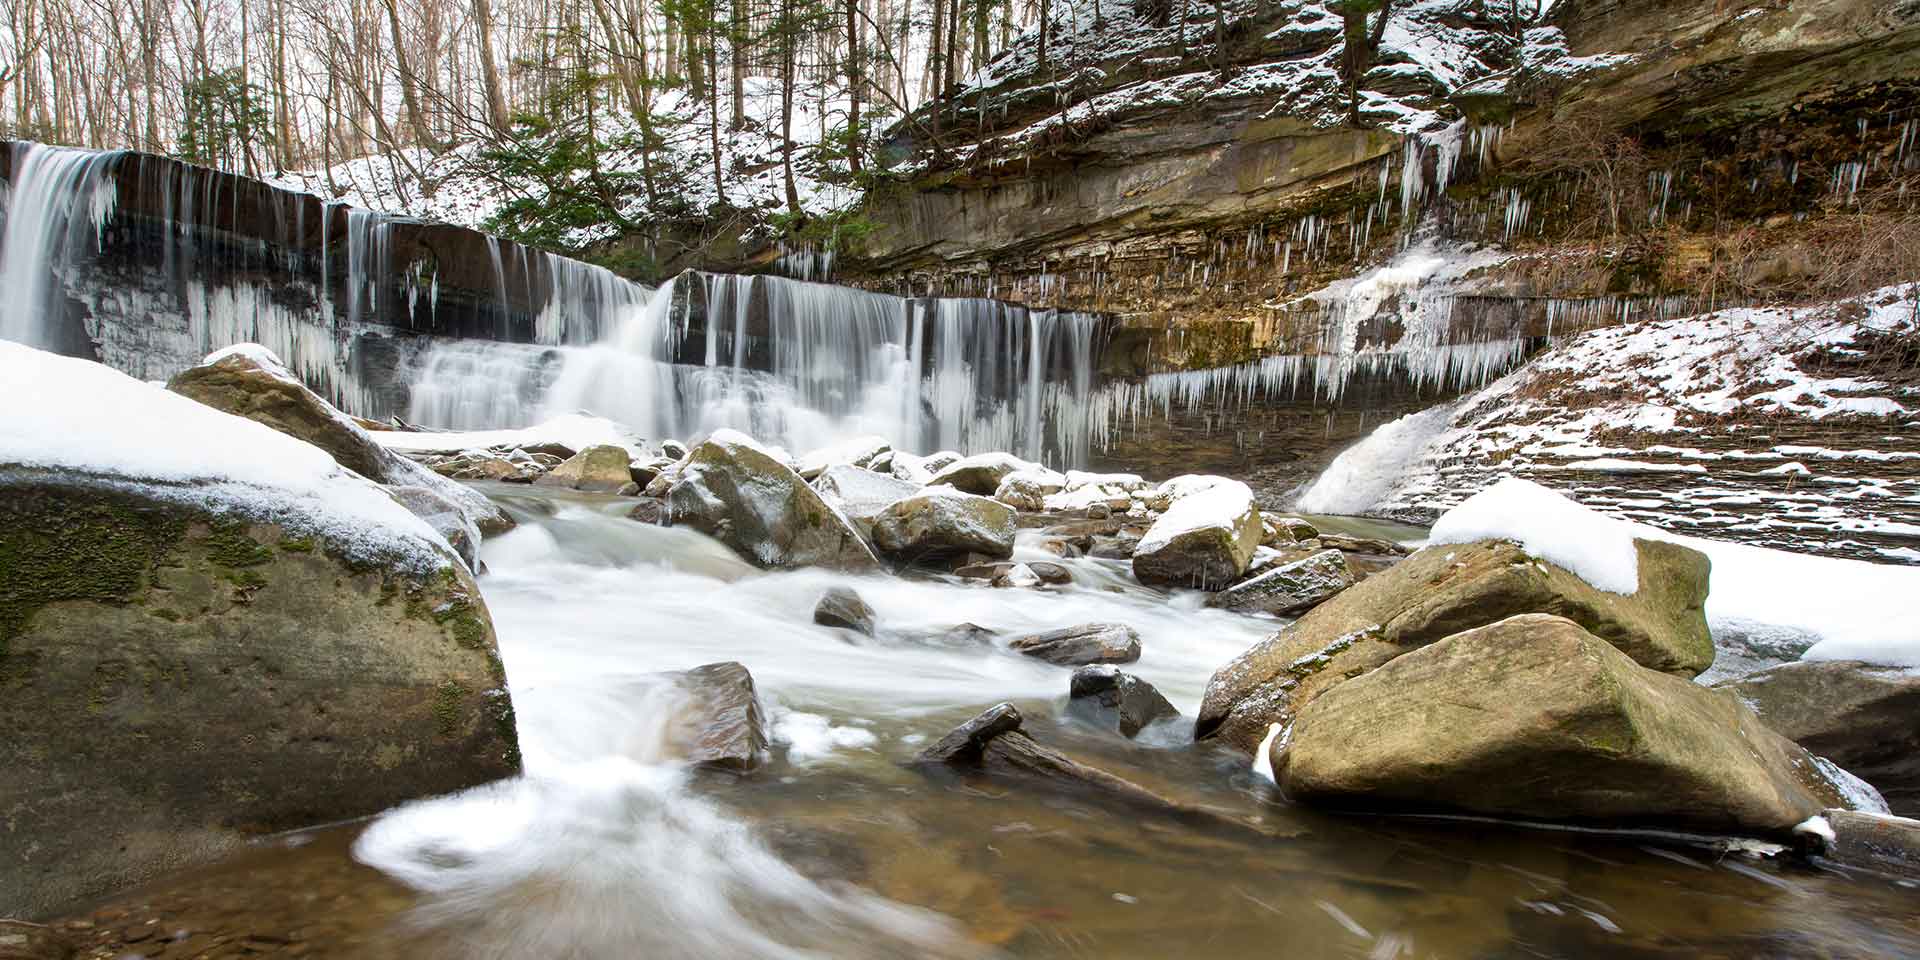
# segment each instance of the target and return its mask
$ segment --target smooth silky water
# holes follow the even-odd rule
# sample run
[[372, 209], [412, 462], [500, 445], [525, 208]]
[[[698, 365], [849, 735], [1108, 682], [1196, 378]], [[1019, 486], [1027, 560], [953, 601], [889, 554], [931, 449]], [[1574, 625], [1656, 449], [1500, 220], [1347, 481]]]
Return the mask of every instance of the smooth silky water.
[[[521, 523], [484, 546], [484, 587], [510, 677], [525, 757], [525, 777], [403, 807], [370, 821], [274, 839], [236, 859], [119, 897], [89, 915], [105, 931], [162, 917], [154, 929], [188, 936], [181, 946], [227, 943], [316, 955], [417, 957], [1068, 956], [1507, 957], [1885, 957], [1920, 954], [1920, 890], [1884, 879], [1728, 855], [1680, 838], [1602, 836], [1479, 822], [1344, 816], [1286, 806], [1233, 752], [1192, 744], [1181, 722], [1151, 728], [1131, 743], [1066, 709], [1068, 671], [993, 648], [948, 647], [933, 637], [963, 621], [1014, 634], [1092, 620], [1121, 620], [1138, 628], [1146, 651], [1134, 670], [1191, 716], [1210, 672], [1277, 625], [1142, 588], [1116, 562], [1071, 560], [1079, 585], [1059, 591], [998, 590], [937, 577], [850, 577], [819, 571], [763, 574], [704, 536], [627, 520], [631, 502], [498, 484], [487, 488]], [[927, 777], [899, 766], [933, 738], [1000, 699], [1018, 703], [1035, 738], [1219, 817], [1213, 823], [1178, 821], [1009, 781]], [[752, 669], [776, 743], [771, 764], [747, 777], [687, 772], [663, 753], [664, 730], [684, 705], [656, 673], [734, 659]], [[823, 589], [845, 582], [878, 611], [878, 640], [813, 625], [810, 611]], [[1416, 536], [1417, 528], [1371, 526], [1372, 535]]]

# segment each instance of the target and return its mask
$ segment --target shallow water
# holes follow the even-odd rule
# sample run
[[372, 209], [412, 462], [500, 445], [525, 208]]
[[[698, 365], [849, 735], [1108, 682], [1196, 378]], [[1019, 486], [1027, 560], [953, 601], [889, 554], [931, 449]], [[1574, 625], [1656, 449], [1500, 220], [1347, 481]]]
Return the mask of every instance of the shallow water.
[[[97, 955], [219, 956], [219, 951], [344, 956], [470, 957], [1015, 956], [1561, 957], [1766, 956], [1882, 957], [1920, 954], [1920, 890], [1881, 878], [1731, 855], [1679, 838], [1597, 836], [1478, 822], [1345, 817], [1286, 806], [1250, 775], [1244, 756], [1192, 743], [1177, 721], [1127, 742], [1065, 710], [1068, 671], [1004, 651], [1006, 636], [1097, 619], [1129, 622], [1144, 638], [1138, 672], [1190, 716], [1211, 671], [1280, 624], [1201, 608], [1197, 596], [1144, 590], [1111, 561], [1069, 560], [1079, 582], [1061, 591], [998, 590], [941, 578], [847, 577], [822, 571], [762, 574], [699, 534], [644, 526], [621, 516], [633, 502], [495, 486], [522, 526], [484, 545], [485, 590], [514, 692], [527, 776], [399, 809], [374, 820], [269, 843], [233, 861], [121, 897], [88, 915]], [[1035, 738], [1219, 817], [1210, 824], [1174, 821], [1003, 781], [931, 779], [899, 767], [930, 739], [998, 700], [1015, 700]], [[677, 698], [656, 673], [732, 659], [751, 668], [777, 740], [771, 765], [745, 778], [690, 773], [673, 765], [661, 744]], [[877, 611], [882, 636], [871, 640], [810, 623], [814, 601], [830, 585], [851, 584]], [[1003, 632], [993, 648], [953, 648], [928, 639], [963, 621]], [[1327, 524], [1329, 530], [1408, 540], [1418, 529]]]

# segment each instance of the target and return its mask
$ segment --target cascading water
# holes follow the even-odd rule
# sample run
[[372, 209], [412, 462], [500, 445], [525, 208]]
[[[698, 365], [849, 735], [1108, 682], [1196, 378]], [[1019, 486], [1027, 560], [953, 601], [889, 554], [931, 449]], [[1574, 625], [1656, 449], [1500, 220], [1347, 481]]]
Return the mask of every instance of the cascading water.
[[70, 339], [61, 333], [60, 283], [49, 264], [64, 263], [98, 251], [105, 225], [113, 211], [117, 193], [110, 175], [121, 154], [18, 143], [12, 149], [12, 174], [5, 224], [4, 245], [0, 251], [0, 338], [64, 353]]

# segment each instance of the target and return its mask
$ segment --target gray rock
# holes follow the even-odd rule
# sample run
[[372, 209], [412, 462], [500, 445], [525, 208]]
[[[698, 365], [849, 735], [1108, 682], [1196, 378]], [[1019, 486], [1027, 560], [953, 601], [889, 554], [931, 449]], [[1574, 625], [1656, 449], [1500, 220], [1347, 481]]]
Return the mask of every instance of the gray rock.
[[1013, 509], [990, 498], [965, 494], [947, 487], [930, 487], [894, 503], [876, 517], [873, 526], [874, 542], [881, 552], [894, 559], [911, 563], [924, 563], [975, 552], [994, 558], [1007, 558], [1012, 552], [1016, 528]]
[[1065, 565], [1043, 561], [1032, 561], [1025, 564], [1043, 583], [1051, 585], [1063, 585], [1072, 583], [1074, 578], [1070, 570]]
[[915, 766], [977, 763], [986, 744], [999, 735], [1019, 729], [1023, 719], [1018, 709], [1008, 702], [1002, 702], [963, 723], [926, 748], [910, 762]]
[[596, 445], [583, 450], [559, 464], [535, 481], [539, 485], [556, 486], [590, 492], [615, 493], [633, 482], [631, 467], [631, 456], [625, 448], [611, 445]]
[[481, 536], [480, 532], [467, 514], [457, 505], [428, 487], [410, 486], [386, 486], [387, 492], [406, 509], [423, 520], [445, 539], [469, 570], [477, 572], [479, 568], [477, 551]]
[[875, 570], [880, 564], [858, 532], [794, 471], [736, 433], [720, 431], [697, 447], [681, 467], [666, 496], [671, 525], [688, 526], [714, 537], [756, 566], [778, 570], [816, 565], [850, 571]]
[[1079, 666], [1097, 663], [1130, 663], [1138, 660], [1141, 654], [1140, 638], [1135, 630], [1128, 625], [1113, 623], [1090, 623], [1016, 638], [1008, 644], [1014, 651], [1064, 666]]
[[1131, 738], [1154, 721], [1179, 716], [1179, 711], [1150, 684], [1109, 664], [1083, 666], [1075, 671], [1070, 682], [1070, 707], [1098, 717], [1104, 722], [1114, 724], [1122, 735]]
[[1878, 667], [1855, 661], [1799, 661], [1715, 685], [1739, 695], [1768, 726], [1817, 755], [1825, 757], [1878, 788], [1894, 813], [1905, 816], [1920, 815], [1920, 677], [1908, 671]]
[[1841, 809], [1829, 809], [1823, 814], [1834, 834], [1833, 840], [1825, 843], [1823, 853], [1839, 862], [1909, 878], [1920, 878], [1920, 821], [1897, 816], [1878, 815]]
[[813, 488], [829, 503], [833, 505], [865, 535], [871, 537], [874, 520], [891, 505], [918, 492], [921, 486], [851, 465], [837, 464], [825, 469], [812, 483]]
[[677, 461], [686, 458], [690, 449], [680, 441], [672, 439], [661, 440], [659, 444], [663, 456], [670, 460]]
[[963, 492], [991, 498], [996, 492], [1000, 484], [1008, 475], [1033, 466], [1027, 462], [1010, 454], [995, 452], [964, 457], [937, 470], [929, 481], [929, 485], [949, 485]]
[[1266, 613], [1278, 616], [1291, 616], [1312, 608], [1352, 586], [1357, 580], [1346, 563], [1345, 555], [1336, 550], [1323, 550], [1300, 559], [1285, 563], [1244, 580], [1221, 592], [1209, 596], [1207, 605], [1246, 613]]
[[961, 578], [991, 581], [996, 580], [1013, 569], [1017, 565], [1010, 561], [994, 561], [981, 563], [969, 563], [956, 568], [953, 573]]
[[816, 624], [832, 627], [849, 629], [872, 638], [875, 632], [875, 612], [855, 591], [846, 587], [835, 587], [828, 590], [818, 602], [813, 614], [813, 619]]

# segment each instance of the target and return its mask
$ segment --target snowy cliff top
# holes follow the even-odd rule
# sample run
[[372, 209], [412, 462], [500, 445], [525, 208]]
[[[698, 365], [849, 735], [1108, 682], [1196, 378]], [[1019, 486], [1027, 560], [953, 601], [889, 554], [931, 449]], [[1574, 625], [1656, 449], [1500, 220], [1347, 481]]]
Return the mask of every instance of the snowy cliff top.
[[356, 559], [399, 563], [418, 573], [438, 569], [454, 562], [443, 538], [370, 481], [340, 466], [324, 451], [258, 423], [222, 412], [94, 362], [63, 357], [9, 342], [0, 342], [0, 402], [10, 413], [0, 421], [0, 465], [80, 472], [145, 496], [319, 536]]

